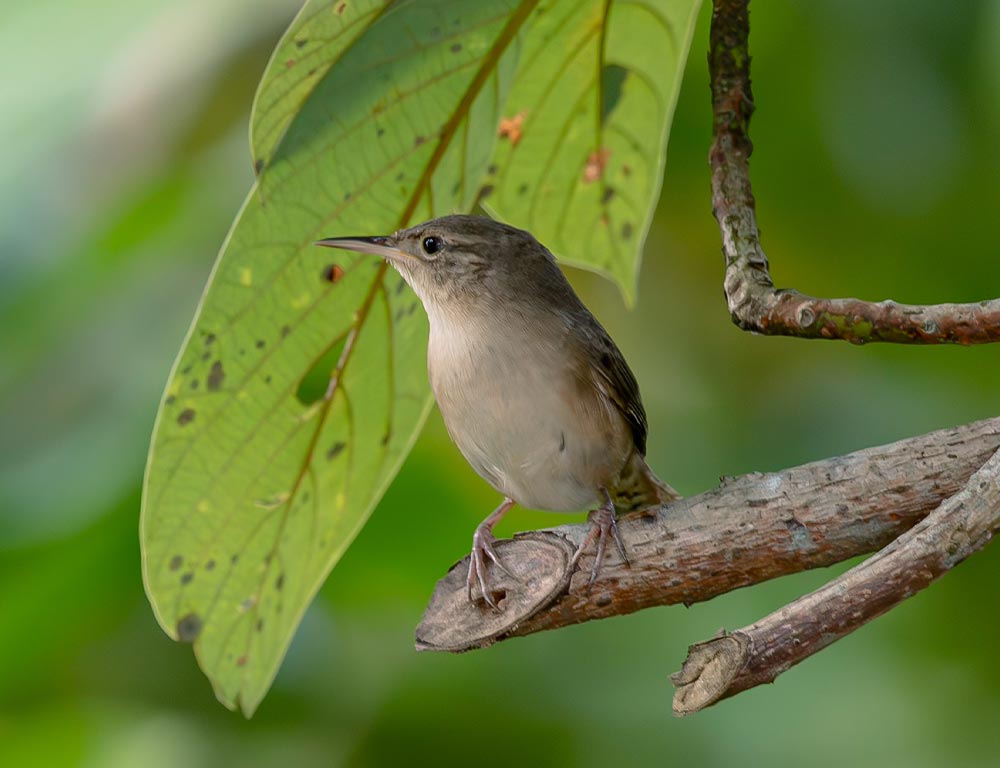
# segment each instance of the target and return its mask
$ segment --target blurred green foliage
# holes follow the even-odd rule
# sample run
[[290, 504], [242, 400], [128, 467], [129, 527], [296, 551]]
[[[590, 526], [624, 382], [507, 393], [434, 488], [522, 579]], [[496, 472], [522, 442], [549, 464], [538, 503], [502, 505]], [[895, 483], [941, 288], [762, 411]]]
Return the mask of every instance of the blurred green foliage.
[[[245, 146], [250, 99], [270, 51], [297, 7], [291, 2], [48, 1], [0, 9], [0, 366], [0, 765], [391, 765], [403, 762], [482, 765], [643, 763], [785, 765], [994, 765], [1000, 701], [996, 546], [973, 558], [932, 588], [779, 679], [684, 721], [671, 718], [668, 673], [681, 663], [687, 643], [751, 621], [831, 577], [840, 568], [798, 575], [686, 609], [666, 608], [514, 641], [458, 657], [413, 653], [412, 632], [436, 578], [468, 549], [470, 532], [496, 499], [449, 444], [436, 413], [401, 474], [310, 610], [268, 698], [252, 722], [220, 708], [189, 654], [159, 631], [141, 589], [137, 540], [138, 487], [157, 397], [221, 240], [252, 178]], [[754, 180], [765, 244], [777, 282], [812, 293], [919, 302], [988, 298], [1000, 294], [1000, 265], [992, 232], [1000, 158], [991, 148], [1000, 129], [1000, 8], [995, 3], [834, 0], [804, 4], [783, 0], [754, 7]], [[647, 246], [636, 311], [625, 311], [613, 286], [581, 272], [570, 275], [635, 367], [651, 417], [650, 462], [685, 494], [712, 486], [719, 475], [777, 468], [997, 413], [1000, 349], [869, 347], [753, 337], [730, 326], [722, 299], [718, 233], [710, 214], [706, 155], [711, 124], [704, 52], [709, 11], [703, 8], [672, 131], [664, 192]], [[499, 533], [563, 522], [562, 516], [515, 512]]]

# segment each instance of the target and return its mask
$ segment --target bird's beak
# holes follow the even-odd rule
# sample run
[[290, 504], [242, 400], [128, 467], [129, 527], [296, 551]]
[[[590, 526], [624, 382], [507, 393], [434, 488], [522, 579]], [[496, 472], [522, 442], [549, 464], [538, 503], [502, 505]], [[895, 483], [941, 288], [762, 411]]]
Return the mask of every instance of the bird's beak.
[[358, 236], [353, 237], [345, 237], [329, 238], [318, 241], [314, 244], [321, 246], [348, 250], [376, 255], [391, 261], [412, 258], [409, 254], [398, 248], [396, 239], [391, 236]]

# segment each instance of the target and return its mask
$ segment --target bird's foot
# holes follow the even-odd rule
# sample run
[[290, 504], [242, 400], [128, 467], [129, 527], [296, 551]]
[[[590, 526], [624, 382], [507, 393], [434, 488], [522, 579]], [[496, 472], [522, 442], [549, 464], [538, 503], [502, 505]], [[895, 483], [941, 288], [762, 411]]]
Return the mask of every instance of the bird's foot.
[[489, 584], [486, 573], [487, 561], [491, 562], [508, 576], [516, 579], [513, 573], [502, 563], [495, 549], [496, 539], [492, 532], [495, 525], [515, 503], [510, 499], [506, 499], [499, 507], [475, 529], [467, 578], [467, 592], [469, 601], [475, 603], [474, 590], [477, 585], [484, 601], [495, 610], [500, 610]]
[[570, 567], [575, 566], [585, 550], [596, 540], [597, 544], [597, 550], [589, 581], [590, 586], [594, 583], [602, 565], [608, 539], [613, 538], [621, 558], [625, 565], [629, 565], [627, 554], [623, 543], [619, 535], [615, 515], [615, 509], [610, 496], [606, 490], [602, 489], [607, 503], [590, 513], [589, 519], [592, 525], [591, 530], [575, 552], [571, 560]]

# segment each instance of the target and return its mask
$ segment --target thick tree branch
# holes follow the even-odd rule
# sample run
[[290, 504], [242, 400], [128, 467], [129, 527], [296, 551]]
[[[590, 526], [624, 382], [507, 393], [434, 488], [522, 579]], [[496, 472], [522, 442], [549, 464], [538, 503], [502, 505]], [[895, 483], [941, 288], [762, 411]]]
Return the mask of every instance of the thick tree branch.
[[719, 488], [621, 520], [618, 526], [632, 562], [628, 568], [611, 553], [592, 589], [587, 584], [591, 563], [584, 557], [575, 572], [569, 569], [569, 557], [590, 528], [585, 523], [519, 535], [498, 543], [499, 554], [516, 579], [491, 570], [502, 612], [468, 602], [465, 585], [468, 557], [456, 564], [438, 584], [415, 637], [419, 649], [460, 651], [489, 645], [503, 639], [667, 604], [701, 602], [732, 590], [788, 574], [831, 564], [884, 547], [960, 490], [1000, 446], [1000, 418], [995, 418], [773, 473], [748, 475], [723, 481]]
[[814, 298], [789, 289], [775, 289], [760, 241], [749, 174], [749, 158], [753, 149], [747, 129], [754, 109], [750, 79], [748, 0], [715, 0], [711, 29], [709, 61], [714, 119], [710, 163], [712, 174], [713, 210], [721, 230], [726, 267], [724, 286], [731, 317], [740, 328], [762, 334], [847, 340], [855, 343], [882, 342], [933, 344], [940, 343], [970, 344], [1000, 341], [1000, 299], [967, 304], [907, 305], [889, 301], [874, 303], [851, 298], [839, 299]]
[[671, 677], [676, 686], [674, 713], [682, 715], [692, 713], [748, 688], [773, 681], [781, 673], [922, 590], [974, 552], [982, 548], [1000, 528], [1000, 450], [972, 475], [962, 490], [944, 501], [934, 512], [869, 559], [818, 590], [799, 599], [750, 626], [692, 646], [681, 670]]

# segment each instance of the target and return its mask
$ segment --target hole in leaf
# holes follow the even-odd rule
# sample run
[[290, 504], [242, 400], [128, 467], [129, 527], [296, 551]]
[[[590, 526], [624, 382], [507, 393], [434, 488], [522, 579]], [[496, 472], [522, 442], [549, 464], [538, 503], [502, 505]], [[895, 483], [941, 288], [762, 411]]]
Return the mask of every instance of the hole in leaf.
[[326, 392], [330, 382], [331, 375], [335, 369], [344, 347], [346, 340], [346, 336], [329, 347], [326, 351], [303, 376], [296, 391], [296, 397], [302, 405], [308, 407], [322, 399]]

